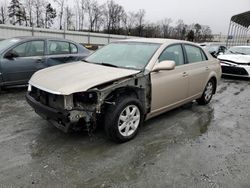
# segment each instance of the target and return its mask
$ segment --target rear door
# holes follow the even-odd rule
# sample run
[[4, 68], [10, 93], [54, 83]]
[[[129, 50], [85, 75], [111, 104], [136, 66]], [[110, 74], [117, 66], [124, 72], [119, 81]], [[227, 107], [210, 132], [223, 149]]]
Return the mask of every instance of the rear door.
[[205, 87], [207, 79], [209, 75], [210, 69], [208, 59], [202, 49], [196, 46], [187, 44], [184, 44], [185, 53], [187, 58], [187, 70], [189, 77], [189, 88], [188, 95], [189, 97], [193, 97], [202, 93]]
[[67, 63], [79, 60], [80, 58], [78, 54], [78, 49], [76, 45], [72, 43], [65, 41], [53, 40], [49, 40], [47, 43], [48, 54], [47, 57], [47, 62], [48, 66], [59, 65], [57, 64]]
[[28, 41], [17, 45], [7, 52], [5, 54], [11, 51], [18, 55], [18, 57], [14, 58], [5, 58], [3, 55], [2, 64], [2, 75], [3, 81], [6, 83], [19, 84], [26, 84], [34, 72], [43, 68], [46, 67], [45, 62], [44, 53], [45, 41], [43, 40], [36, 40], [32, 41]]
[[184, 56], [181, 44], [176, 44], [170, 46], [166, 48], [160, 56], [158, 61], [160, 63], [165, 60], [171, 60], [175, 61], [176, 65], [175, 69], [173, 70], [155, 72], [151, 73], [152, 93], [152, 100], [151, 109], [152, 113], [156, 113], [163, 110], [163, 111], [169, 107], [173, 106], [181, 102], [187, 98], [188, 86], [188, 76], [186, 70], [186, 66], [184, 63]]

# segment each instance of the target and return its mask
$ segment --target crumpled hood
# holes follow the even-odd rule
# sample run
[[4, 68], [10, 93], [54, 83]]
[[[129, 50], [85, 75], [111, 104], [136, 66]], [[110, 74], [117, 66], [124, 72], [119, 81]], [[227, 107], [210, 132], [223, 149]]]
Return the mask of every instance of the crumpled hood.
[[217, 58], [221, 60], [225, 60], [230, 61], [237, 63], [243, 63], [247, 64], [250, 63], [250, 55], [249, 55], [234, 54], [230, 55], [219, 55]]
[[112, 81], [139, 73], [141, 71], [127, 69], [117, 68], [88, 63], [80, 62], [76, 62], [72, 63], [64, 64], [55, 66], [41, 70], [35, 73], [30, 80], [29, 83], [34, 86], [38, 88], [55, 94], [68, 95], [78, 92], [86, 91], [91, 88], [96, 86], [102, 84]]

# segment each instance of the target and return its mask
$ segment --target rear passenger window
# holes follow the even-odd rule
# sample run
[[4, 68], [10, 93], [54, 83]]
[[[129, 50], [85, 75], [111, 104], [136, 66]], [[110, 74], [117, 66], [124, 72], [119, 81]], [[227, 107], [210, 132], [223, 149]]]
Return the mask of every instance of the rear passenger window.
[[50, 55], [61, 54], [70, 54], [70, 43], [61, 41], [49, 41], [48, 44], [48, 50]]
[[160, 56], [159, 58], [159, 62], [166, 60], [171, 60], [175, 61], [176, 65], [176, 66], [184, 64], [184, 60], [183, 53], [181, 45], [172, 45], [174, 46], [167, 47]]
[[76, 53], [78, 52], [77, 46], [75, 44], [71, 43], [70, 45], [71, 53], [75, 54]]
[[207, 59], [205, 55], [201, 49], [197, 47], [189, 45], [185, 45], [185, 49], [187, 54], [188, 61], [189, 63], [193, 63], [197, 62], [206, 61]]

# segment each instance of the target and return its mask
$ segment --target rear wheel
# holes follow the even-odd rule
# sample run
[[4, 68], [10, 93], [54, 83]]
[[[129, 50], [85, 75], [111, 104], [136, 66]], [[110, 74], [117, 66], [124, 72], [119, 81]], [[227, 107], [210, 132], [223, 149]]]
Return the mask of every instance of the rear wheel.
[[112, 105], [108, 107], [105, 115], [105, 130], [107, 135], [113, 140], [119, 142], [125, 142], [130, 140], [134, 138], [136, 135], [138, 131], [139, 127], [142, 123], [144, 119], [144, 112], [141, 104], [139, 100], [136, 98], [132, 96], [123, 96], [122, 98], [120, 97], [117, 101], [115, 105]]
[[198, 99], [197, 100], [198, 104], [203, 105], [204, 105], [208, 104], [211, 100], [215, 90], [215, 81], [211, 79], [210, 79], [207, 84], [203, 93], [202, 97]]

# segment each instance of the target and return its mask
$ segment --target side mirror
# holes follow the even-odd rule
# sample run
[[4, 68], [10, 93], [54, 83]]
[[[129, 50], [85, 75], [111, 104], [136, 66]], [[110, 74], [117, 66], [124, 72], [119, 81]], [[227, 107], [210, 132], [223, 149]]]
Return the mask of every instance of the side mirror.
[[6, 53], [4, 57], [4, 58], [8, 59], [12, 59], [20, 56], [15, 52], [14, 51], [10, 51]]
[[159, 63], [156, 64], [153, 69], [152, 72], [156, 72], [164, 70], [171, 70], [175, 69], [175, 63], [174, 61], [166, 60], [168, 61], [163, 61]]

